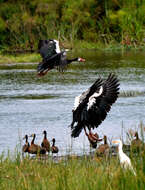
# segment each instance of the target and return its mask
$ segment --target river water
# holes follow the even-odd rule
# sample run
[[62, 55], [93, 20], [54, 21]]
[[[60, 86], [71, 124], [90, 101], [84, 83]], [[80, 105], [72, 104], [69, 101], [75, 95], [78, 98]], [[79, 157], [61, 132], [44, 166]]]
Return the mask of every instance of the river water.
[[43, 138], [42, 131], [46, 130], [48, 134], [48, 139], [51, 140], [54, 136], [56, 139], [56, 144], [60, 150], [59, 154], [63, 155], [69, 152], [80, 153], [89, 151], [89, 143], [83, 132], [82, 132], [78, 139], [71, 139], [69, 126], [72, 120], [72, 109], [75, 97], [87, 89], [100, 76], [105, 79], [106, 79], [110, 72], [116, 73], [120, 81], [120, 96], [112, 108], [104, 122], [95, 130], [100, 136], [107, 135], [109, 140], [119, 138], [122, 136], [126, 139], [126, 132], [130, 129], [137, 130], [141, 122], [145, 124], [145, 56], [144, 52], [129, 51], [125, 53], [121, 52], [109, 53], [111, 52], [83, 51], [81, 52], [74, 52], [72, 57], [79, 55], [87, 59], [85, 63], [74, 63], [68, 67], [64, 74], [61, 74], [55, 70], [49, 72], [46, 76], [39, 78], [36, 75], [36, 71], [37, 63], [13, 64], [1, 64], [0, 67], [0, 153], [9, 151], [14, 152], [17, 145], [19, 149], [22, 142], [23, 144], [22, 137], [26, 134], [36, 133], [36, 143], [40, 144]]

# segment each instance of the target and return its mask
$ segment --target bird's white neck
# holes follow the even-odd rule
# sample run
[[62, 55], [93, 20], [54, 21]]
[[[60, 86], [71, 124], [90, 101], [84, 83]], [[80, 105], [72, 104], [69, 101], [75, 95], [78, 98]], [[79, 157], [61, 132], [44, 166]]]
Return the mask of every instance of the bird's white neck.
[[56, 53], [60, 53], [61, 52], [60, 49], [59, 45], [59, 41], [55, 40], [54, 41], [56, 44]]
[[118, 151], [119, 157], [122, 157], [123, 153], [124, 155], [122, 148], [122, 143], [120, 142], [118, 147]]

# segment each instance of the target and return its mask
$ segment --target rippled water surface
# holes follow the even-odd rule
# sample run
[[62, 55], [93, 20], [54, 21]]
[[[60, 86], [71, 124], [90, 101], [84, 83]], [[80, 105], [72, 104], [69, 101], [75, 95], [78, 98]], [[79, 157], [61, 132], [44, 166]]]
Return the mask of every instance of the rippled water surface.
[[60, 154], [66, 154], [70, 149], [74, 152], [79, 153], [89, 150], [89, 143], [83, 132], [82, 133], [79, 138], [73, 139], [70, 138], [70, 128], [68, 128], [72, 119], [72, 109], [75, 97], [84, 91], [100, 76], [105, 79], [110, 72], [115, 72], [120, 81], [120, 96], [117, 101], [113, 106], [106, 119], [95, 131], [99, 133], [100, 137], [107, 135], [109, 139], [114, 138], [119, 138], [122, 134], [122, 123], [126, 131], [131, 128], [136, 129], [141, 121], [145, 124], [145, 54], [141, 52], [113, 53], [101, 53], [93, 51], [88, 51], [84, 52], [76, 52], [74, 56], [79, 55], [86, 58], [86, 63], [73, 63], [63, 75], [54, 70], [50, 72], [42, 78], [36, 78], [36, 70], [37, 64], [1, 64], [0, 67], [0, 152], [9, 150], [13, 151], [20, 142], [23, 136], [26, 134], [36, 133], [36, 143], [41, 143], [43, 136], [42, 134], [43, 130], [47, 130], [49, 141], [55, 136], [57, 145], [60, 149]]

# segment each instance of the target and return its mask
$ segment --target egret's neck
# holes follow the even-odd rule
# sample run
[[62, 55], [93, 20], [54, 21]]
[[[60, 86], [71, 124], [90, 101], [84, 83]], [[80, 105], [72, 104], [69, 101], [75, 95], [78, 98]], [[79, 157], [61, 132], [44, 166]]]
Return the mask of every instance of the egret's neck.
[[105, 137], [104, 142], [105, 146], [107, 143], [107, 139]]
[[122, 145], [122, 143], [119, 143], [118, 150], [118, 152], [119, 156], [123, 154]]

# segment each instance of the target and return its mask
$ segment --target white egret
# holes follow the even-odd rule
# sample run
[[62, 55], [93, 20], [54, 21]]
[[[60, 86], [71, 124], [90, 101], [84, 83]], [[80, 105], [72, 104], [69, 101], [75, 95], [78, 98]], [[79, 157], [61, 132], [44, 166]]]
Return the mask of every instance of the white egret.
[[132, 165], [131, 162], [130, 158], [123, 152], [122, 147], [123, 145], [121, 140], [116, 140], [112, 141], [112, 143], [118, 145], [118, 153], [121, 166], [122, 167], [125, 169], [128, 169], [133, 172], [133, 173], [136, 177], [136, 173], [135, 170], [134, 170]]

